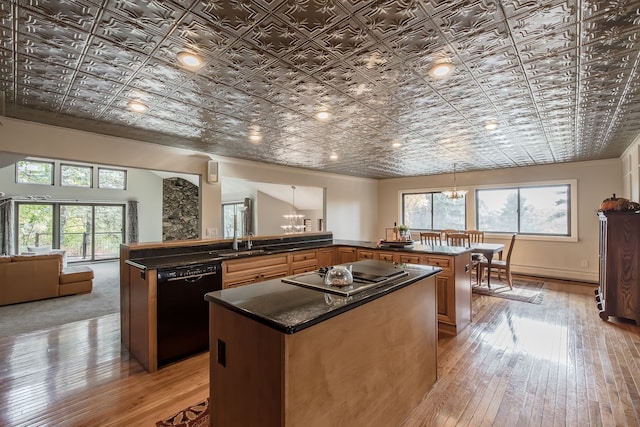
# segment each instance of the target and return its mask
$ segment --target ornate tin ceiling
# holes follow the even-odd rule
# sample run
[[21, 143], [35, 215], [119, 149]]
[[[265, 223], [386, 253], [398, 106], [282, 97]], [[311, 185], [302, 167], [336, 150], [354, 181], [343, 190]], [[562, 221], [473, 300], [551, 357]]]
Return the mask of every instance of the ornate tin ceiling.
[[[2, 0], [0, 10], [0, 92], [4, 93], [6, 116], [197, 150], [218, 155], [364, 177], [379, 178], [435, 174], [459, 170], [475, 170], [618, 157], [640, 132], [640, 0], [580, 1], [534, 0], [393, 1], [321, 0], [198, 1], [110, 0]], [[182, 67], [175, 55], [186, 50], [201, 54], [206, 64], [196, 71]], [[437, 81], [427, 73], [434, 63], [447, 59], [457, 67], [450, 77]], [[130, 112], [126, 104], [135, 98], [149, 106], [147, 113]], [[330, 119], [322, 123], [315, 115], [320, 109], [330, 112]], [[494, 120], [499, 128], [490, 132], [482, 126]], [[250, 142], [249, 135], [258, 135], [260, 142]]]

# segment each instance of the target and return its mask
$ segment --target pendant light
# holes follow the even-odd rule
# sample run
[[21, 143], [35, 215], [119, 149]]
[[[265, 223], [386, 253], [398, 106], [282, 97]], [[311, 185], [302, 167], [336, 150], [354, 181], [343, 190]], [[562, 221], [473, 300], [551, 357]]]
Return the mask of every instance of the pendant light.
[[466, 190], [457, 190], [456, 187], [456, 165], [454, 162], [453, 183], [453, 190], [447, 191], [443, 191], [442, 193], [448, 198], [453, 200], [457, 200], [465, 197], [465, 196], [467, 192]]

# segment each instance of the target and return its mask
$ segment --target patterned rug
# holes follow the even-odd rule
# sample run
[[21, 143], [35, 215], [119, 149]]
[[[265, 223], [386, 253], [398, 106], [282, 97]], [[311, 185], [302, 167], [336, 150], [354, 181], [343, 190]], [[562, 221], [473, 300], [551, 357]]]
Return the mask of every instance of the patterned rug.
[[472, 285], [472, 293], [497, 297], [507, 299], [537, 304], [541, 304], [545, 293], [543, 286], [545, 282], [539, 281], [532, 281], [521, 279], [513, 279], [513, 290], [509, 289], [508, 285], [506, 281], [502, 282], [492, 278], [491, 289], [487, 288], [486, 281], [479, 286], [473, 280]]
[[156, 427], [208, 427], [209, 423], [209, 400], [208, 398], [203, 401], [189, 407], [172, 416], [160, 421], [156, 423]]

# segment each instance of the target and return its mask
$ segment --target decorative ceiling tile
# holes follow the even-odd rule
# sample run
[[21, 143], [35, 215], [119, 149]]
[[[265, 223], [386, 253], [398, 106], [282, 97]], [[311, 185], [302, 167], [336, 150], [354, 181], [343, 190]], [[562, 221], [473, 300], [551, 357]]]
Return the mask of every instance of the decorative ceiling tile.
[[[395, 1], [385, 0], [257, 0], [96, 1], [12, 0], [0, 3], [0, 83], [8, 116], [197, 150], [217, 155], [373, 178], [449, 173], [456, 162], [460, 171], [618, 157], [640, 132], [640, 11], [637, 0], [594, 1], [548, 0], [525, 2], [518, 0]], [[443, 59], [454, 63], [455, 73], [442, 81], [430, 76], [429, 69]], [[185, 69], [176, 58], [184, 50], [200, 54], [205, 64], [200, 69]], [[126, 110], [130, 99], [140, 99], [150, 107], [143, 115]], [[331, 113], [328, 123], [315, 118], [320, 109]], [[500, 127], [491, 133], [482, 128], [491, 119]], [[262, 139], [258, 144], [249, 141], [249, 134], [258, 132]], [[392, 149], [393, 141], [403, 145]]]

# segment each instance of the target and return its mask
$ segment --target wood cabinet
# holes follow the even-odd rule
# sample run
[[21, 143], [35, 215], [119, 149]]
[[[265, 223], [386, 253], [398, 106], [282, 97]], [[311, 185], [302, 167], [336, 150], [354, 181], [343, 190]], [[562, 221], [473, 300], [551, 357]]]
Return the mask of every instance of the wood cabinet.
[[377, 259], [375, 257], [375, 252], [377, 251], [370, 249], [357, 249], [357, 260]]
[[399, 262], [399, 253], [397, 252], [393, 252], [377, 251], [376, 254], [376, 259], [383, 261], [392, 262]]
[[337, 249], [338, 264], [353, 262], [357, 261], [357, 249], [354, 247], [345, 247], [339, 246]]
[[214, 302], [210, 302], [210, 408], [210, 426], [304, 426], [309, 427], [340, 426], [366, 427], [371, 426], [397, 426], [418, 405], [437, 379], [437, 336], [434, 277], [431, 276], [290, 334], [284, 333], [253, 318]]
[[321, 248], [318, 249], [318, 268], [331, 266], [337, 263], [335, 261], [336, 257], [336, 247], [331, 246], [333, 247]]
[[600, 312], [600, 317], [605, 320], [610, 316], [628, 319], [640, 324], [640, 214], [629, 212], [608, 212], [599, 214], [600, 223], [599, 252], [599, 287], [596, 293], [597, 306]]
[[223, 288], [227, 288], [255, 283], [271, 279], [282, 277], [289, 275], [289, 259], [287, 253], [278, 254], [252, 257], [241, 259], [224, 261], [222, 265], [223, 277]]
[[297, 274], [315, 270], [318, 269], [318, 250], [314, 249], [309, 250], [303, 250], [294, 252], [290, 255], [291, 259], [290, 266], [290, 274]]
[[438, 306], [438, 319], [440, 323], [440, 330], [447, 333], [456, 334], [470, 324], [471, 320], [471, 287], [469, 266], [470, 264], [470, 254], [466, 253], [458, 256], [430, 255], [426, 255], [424, 263], [430, 265], [437, 266], [443, 269], [442, 273], [436, 277]]

